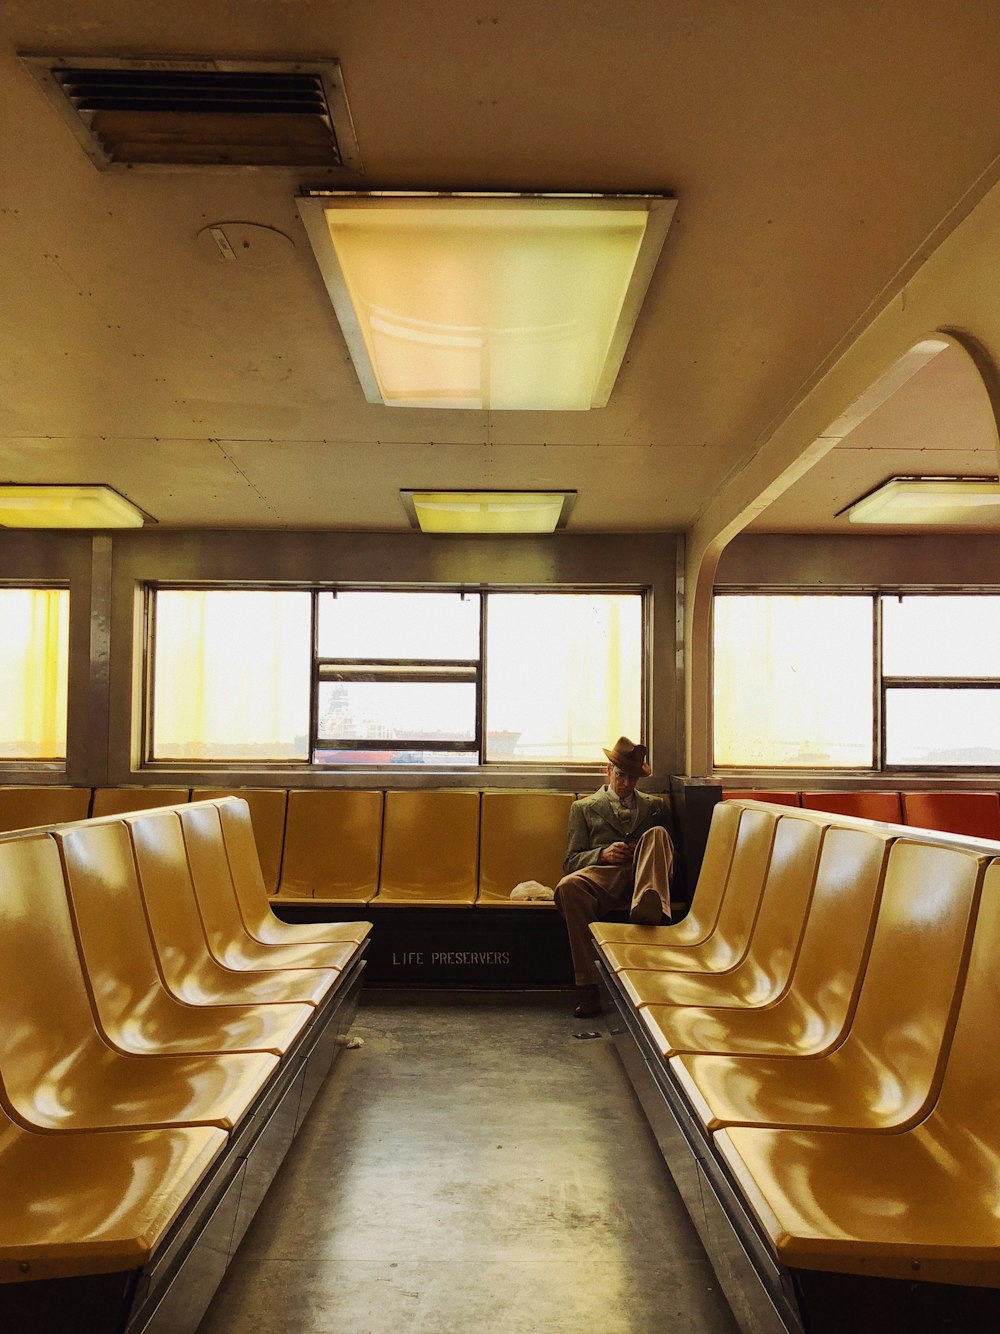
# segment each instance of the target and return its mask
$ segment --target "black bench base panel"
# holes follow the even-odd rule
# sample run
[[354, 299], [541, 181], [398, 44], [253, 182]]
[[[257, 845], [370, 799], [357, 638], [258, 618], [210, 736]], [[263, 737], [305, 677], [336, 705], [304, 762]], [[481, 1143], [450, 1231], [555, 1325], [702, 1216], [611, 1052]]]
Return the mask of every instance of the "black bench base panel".
[[480, 908], [385, 907], [373, 904], [342, 907], [327, 906], [304, 899], [284, 904], [272, 901], [275, 912], [287, 922], [368, 920], [373, 924], [367, 952], [366, 985], [384, 987], [399, 985], [515, 988], [531, 986], [572, 986], [573, 974], [564, 925], [557, 912], [544, 909]]
[[743, 1334], [893, 1334], [995, 1334], [1000, 1328], [1000, 1290], [895, 1280], [868, 1276], [789, 1269], [778, 1262], [708, 1138], [688, 1111], [665, 1066], [630, 1003], [599, 960], [602, 997], [615, 1049], [630, 1079], [671, 1174], [690, 1215]]
[[67, 1334], [194, 1334], [223, 1276], [316, 1095], [335, 1062], [357, 1010], [364, 964], [359, 960], [319, 1011], [299, 1047], [285, 1060], [253, 1111], [236, 1131], [163, 1243], [143, 1270], [77, 1278], [0, 1285], [0, 1329]]

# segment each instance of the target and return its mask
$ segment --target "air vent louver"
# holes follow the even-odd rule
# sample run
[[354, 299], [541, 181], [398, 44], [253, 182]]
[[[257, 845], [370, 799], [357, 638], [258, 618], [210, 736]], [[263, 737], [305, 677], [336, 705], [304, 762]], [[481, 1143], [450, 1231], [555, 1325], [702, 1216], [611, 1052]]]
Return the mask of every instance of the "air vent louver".
[[361, 169], [337, 61], [265, 62], [105, 59], [26, 55], [22, 58], [67, 120], [92, 159], [100, 166], [295, 166]]

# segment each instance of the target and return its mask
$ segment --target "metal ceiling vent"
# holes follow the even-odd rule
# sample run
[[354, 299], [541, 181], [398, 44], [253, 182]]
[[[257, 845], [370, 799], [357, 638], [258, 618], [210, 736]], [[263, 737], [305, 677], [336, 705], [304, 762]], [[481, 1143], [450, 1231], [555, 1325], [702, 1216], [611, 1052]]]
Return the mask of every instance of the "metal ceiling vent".
[[337, 167], [355, 173], [362, 169], [337, 60], [253, 61], [246, 60], [71, 57], [24, 53], [20, 56], [98, 168], [257, 166]]

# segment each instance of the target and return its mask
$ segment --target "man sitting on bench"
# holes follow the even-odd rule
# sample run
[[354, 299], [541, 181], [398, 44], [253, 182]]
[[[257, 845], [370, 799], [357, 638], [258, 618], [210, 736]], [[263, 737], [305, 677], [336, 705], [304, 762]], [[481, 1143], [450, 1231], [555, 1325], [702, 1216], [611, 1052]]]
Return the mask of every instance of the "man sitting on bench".
[[600, 1005], [589, 923], [627, 910], [631, 922], [654, 926], [670, 916], [670, 879], [675, 858], [669, 814], [662, 799], [635, 791], [637, 781], [651, 772], [646, 760], [646, 748], [621, 736], [611, 750], [603, 748], [608, 760], [606, 785], [593, 795], [574, 802], [569, 815], [567, 850], [563, 868], [566, 873], [555, 888], [555, 903], [566, 925], [579, 995], [574, 1013], [579, 1019], [599, 1013]]

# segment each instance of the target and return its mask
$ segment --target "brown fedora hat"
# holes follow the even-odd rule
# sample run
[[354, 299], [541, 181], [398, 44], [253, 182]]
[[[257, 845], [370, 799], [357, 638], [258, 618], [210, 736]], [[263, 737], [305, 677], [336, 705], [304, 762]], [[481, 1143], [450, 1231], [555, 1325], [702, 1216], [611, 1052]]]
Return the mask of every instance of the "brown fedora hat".
[[602, 748], [610, 763], [618, 768], [624, 773], [638, 777], [650, 776], [651, 771], [650, 767], [646, 762], [646, 746], [639, 744], [634, 744], [627, 737], [621, 736], [612, 749]]

